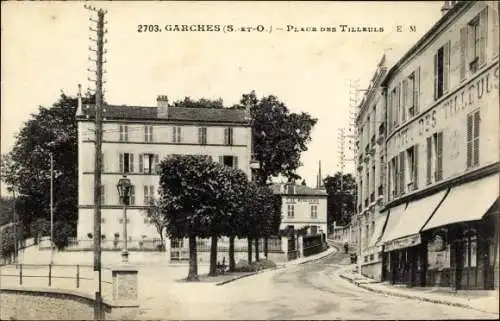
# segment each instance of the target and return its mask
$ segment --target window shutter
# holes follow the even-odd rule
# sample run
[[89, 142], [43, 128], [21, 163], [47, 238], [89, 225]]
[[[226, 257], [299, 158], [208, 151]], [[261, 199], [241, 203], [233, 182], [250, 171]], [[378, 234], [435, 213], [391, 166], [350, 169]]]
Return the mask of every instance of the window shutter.
[[176, 143], [177, 141], [177, 136], [176, 138], [177, 134], [176, 127], [174, 127], [176, 126], [172, 127], [172, 142]]
[[154, 156], [154, 173], [159, 173], [159, 167], [158, 169], [159, 163], [159, 156], [160, 155], [156, 154]]
[[431, 137], [427, 137], [427, 184], [431, 184], [432, 180], [432, 135]]
[[413, 96], [414, 102], [414, 112], [415, 116], [419, 111], [420, 93], [420, 67], [419, 67], [415, 70], [414, 75], [414, 92]]
[[406, 109], [408, 106], [407, 102], [408, 94], [408, 79], [404, 79], [402, 83], [402, 107], [401, 109], [402, 115], [401, 115], [403, 123], [406, 119]]
[[467, 51], [467, 38], [468, 26], [466, 25], [460, 29], [460, 80], [464, 80], [466, 76]]
[[229, 144], [232, 145], [233, 145], [233, 128], [229, 127], [231, 128], [227, 128], [229, 129]]
[[223, 164], [224, 163], [223, 158], [223, 156], [219, 156], [219, 163]]
[[450, 56], [450, 41], [449, 41], [445, 43], [443, 50], [443, 92], [447, 91], [448, 89], [449, 84]]
[[480, 116], [480, 112], [478, 111], [474, 113], [474, 134], [473, 132], [474, 137], [473, 148], [474, 146], [473, 155], [474, 155], [473, 160], [473, 164], [474, 166], [479, 165], [479, 144]]
[[399, 154], [400, 167], [400, 172], [399, 170], [400, 178], [400, 195], [403, 195], [405, 192], [405, 164], [406, 158], [405, 151], [404, 151]]
[[124, 172], [124, 155], [123, 153], [119, 153], [119, 172], [122, 173]]
[[439, 98], [438, 93], [438, 55], [437, 52], [434, 56], [434, 99], [436, 100]]
[[396, 95], [395, 99], [396, 109], [396, 124], [399, 124], [401, 115], [400, 116], [401, 100], [401, 83], [399, 83], [396, 88]]
[[135, 185], [131, 185], [130, 190], [130, 194], [129, 205], [135, 205]]
[[129, 172], [132, 173], [134, 172], [134, 154], [130, 153], [129, 156]]
[[149, 201], [148, 186], [144, 185], [144, 204], [145, 206], [149, 205]]
[[181, 127], [177, 127], [177, 141], [179, 144], [182, 140], [181, 133]]
[[198, 140], [199, 144], [203, 144], [202, 134], [203, 128], [199, 127], [201, 128], [198, 128]]
[[436, 168], [437, 174], [437, 179], [440, 180], [442, 179], [443, 165], [442, 159], [443, 155], [443, 133], [441, 132], [437, 134], [437, 170]]
[[388, 133], [390, 133], [392, 129], [393, 122], [392, 101], [392, 94], [393, 93], [389, 92], [387, 94], [388, 109], [387, 107], [388, 113]]
[[494, 36], [491, 38], [492, 56], [495, 57], [499, 54], [499, 40], [498, 36], [499, 32], [499, 14], [498, 10], [500, 9], [499, 4], [494, 2], [490, 4], [492, 5], [488, 5], [488, 8], [491, 9], [490, 16], [492, 20], [492, 24], [491, 25], [492, 30], [490, 34]]
[[144, 127], [144, 141], [146, 142], [150, 141], [148, 139], [148, 127], [146, 124]]
[[144, 172], [144, 168], [143, 161], [144, 156], [143, 154], [139, 154], [139, 172], [142, 173]]
[[479, 63], [480, 65], [486, 62], [486, 58], [487, 36], [487, 26], [488, 26], [487, 22], [488, 6], [487, 7], [483, 9], [480, 13], [479, 19], [480, 37], [479, 42], [480, 40], [479, 53]]
[[472, 167], [472, 163], [473, 143], [473, 116], [474, 115], [471, 114], [467, 115], [467, 168], [468, 168]]
[[233, 166], [234, 168], [238, 168], [238, 158], [237, 156], [233, 156]]
[[227, 128], [225, 128], [224, 131], [224, 144], [227, 145], [228, 145], [229, 137], [229, 132], [228, 134], [229, 129]]
[[414, 170], [413, 177], [413, 187], [415, 191], [418, 187], [418, 166], [419, 144], [415, 144], [417, 145], [414, 145], [414, 159], [413, 172]]
[[149, 188], [149, 195], [152, 201], [155, 197], [155, 194], [154, 185], [150, 185]]
[[399, 195], [400, 186], [399, 171], [399, 167], [398, 156], [397, 154], [394, 158], [394, 189], [396, 197], [398, 195]]

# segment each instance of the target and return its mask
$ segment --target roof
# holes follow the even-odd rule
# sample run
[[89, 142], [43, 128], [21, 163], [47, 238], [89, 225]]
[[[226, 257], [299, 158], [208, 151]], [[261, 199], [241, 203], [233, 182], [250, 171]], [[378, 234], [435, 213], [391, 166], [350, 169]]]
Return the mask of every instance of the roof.
[[383, 86], [387, 86], [387, 84], [390, 80], [393, 74], [412, 54], [416, 53], [435, 32], [448, 21], [451, 20], [452, 16], [466, 6], [472, 5], [477, 1], [459, 1], [444, 14], [424, 35], [403, 55], [392, 67], [387, 73], [381, 84]]
[[285, 188], [285, 192], [280, 192], [280, 186], [283, 186], [281, 185], [287, 186], [287, 184], [271, 184], [270, 187], [274, 194], [285, 195], [294, 195], [315, 196], [326, 196], [328, 195], [325, 190], [315, 189], [302, 185], [294, 185], [295, 187], [295, 193], [291, 194], [289, 192], [288, 194], [286, 189]]
[[[244, 109], [214, 108], [197, 108], [175, 107], [168, 107], [168, 117], [158, 117], [159, 108], [155, 107], [121, 105], [105, 105], [103, 114], [103, 118], [109, 119], [144, 120], [159, 120], [182, 121], [213, 122], [250, 123], [246, 117], [246, 113]], [[77, 118], [94, 118], [95, 114], [95, 110], [94, 105], [85, 105], [83, 108], [83, 115]]]

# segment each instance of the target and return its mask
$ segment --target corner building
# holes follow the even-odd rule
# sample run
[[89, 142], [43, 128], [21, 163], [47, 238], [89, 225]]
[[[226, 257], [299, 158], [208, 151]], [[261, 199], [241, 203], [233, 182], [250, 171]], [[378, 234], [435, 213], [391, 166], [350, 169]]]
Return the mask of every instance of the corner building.
[[[130, 204], [127, 208], [127, 228], [130, 248], [138, 248], [137, 244], [144, 242], [152, 242], [160, 237], [155, 228], [147, 219], [145, 213], [149, 200], [158, 196], [159, 176], [156, 165], [166, 157], [175, 154], [208, 155], [215, 161], [228, 166], [239, 168], [251, 178], [251, 127], [247, 111], [242, 109], [196, 108], [171, 107], [166, 96], [157, 96], [157, 106], [148, 107], [120, 105], [105, 105], [103, 109], [102, 174], [102, 217], [101, 224], [104, 248], [112, 248], [113, 239], [122, 241], [123, 219], [123, 212], [116, 185], [121, 176], [126, 175], [131, 180], [132, 188]], [[95, 106], [81, 106], [81, 99], [76, 115], [78, 126], [78, 180], [79, 184], [77, 237], [79, 246], [91, 246], [93, 229], [94, 201]]]
[[389, 70], [383, 84], [387, 99], [387, 130], [386, 144], [388, 173], [386, 186], [388, 198], [386, 208], [388, 216], [379, 244], [384, 248], [382, 275], [384, 280], [415, 286], [443, 286], [458, 289], [491, 289], [499, 287], [499, 158], [499, 12], [499, 3], [495, 1], [446, 1], [442, 18]]

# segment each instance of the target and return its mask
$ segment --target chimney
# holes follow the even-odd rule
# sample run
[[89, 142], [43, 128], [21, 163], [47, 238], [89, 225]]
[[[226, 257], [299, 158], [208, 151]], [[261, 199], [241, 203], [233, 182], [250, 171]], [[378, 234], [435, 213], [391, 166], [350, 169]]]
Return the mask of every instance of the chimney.
[[168, 106], [169, 108], [168, 101], [168, 96], [164, 95], [158, 95], [157, 98], [157, 114], [159, 118], [168, 118]]
[[77, 106], [76, 116], [82, 116], [83, 114], [82, 98], [81, 91], [81, 84], [78, 84], [78, 90], [77, 99], [78, 103]]
[[441, 9], [442, 15], [444, 16], [453, 6], [455, 2], [456, 1], [452, 1], [446, 0], [443, 5]]

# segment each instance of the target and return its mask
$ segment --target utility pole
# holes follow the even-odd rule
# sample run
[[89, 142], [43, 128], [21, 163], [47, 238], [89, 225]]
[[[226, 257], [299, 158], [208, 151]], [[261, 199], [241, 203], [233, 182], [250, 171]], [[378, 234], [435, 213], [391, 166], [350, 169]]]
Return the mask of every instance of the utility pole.
[[51, 150], [50, 155], [50, 235], [51, 235], [50, 239], [51, 241], [50, 264], [53, 264], [54, 250], [54, 216], [53, 195], [53, 179], [54, 173], [53, 175], [54, 167], [53, 153]]
[[103, 99], [103, 58], [104, 52], [103, 48], [104, 44], [104, 18], [106, 11], [85, 5], [84, 7], [97, 13], [98, 20], [89, 19], [97, 24], [96, 29], [90, 28], [91, 31], [96, 33], [97, 37], [96, 39], [91, 38], [89, 39], [96, 42], [96, 49], [88, 48], [96, 53], [96, 60], [89, 59], [96, 63], [95, 80], [89, 79], [91, 81], [95, 81], [96, 85], [95, 100], [96, 100], [95, 109], [95, 148], [94, 179], [94, 271], [95, 279], [97, 283], [95, 294], [94, 320], [103, 320], [105, 316], [102, 307], [101, 270], [101, 194], [102, 144], [102, 121]]

